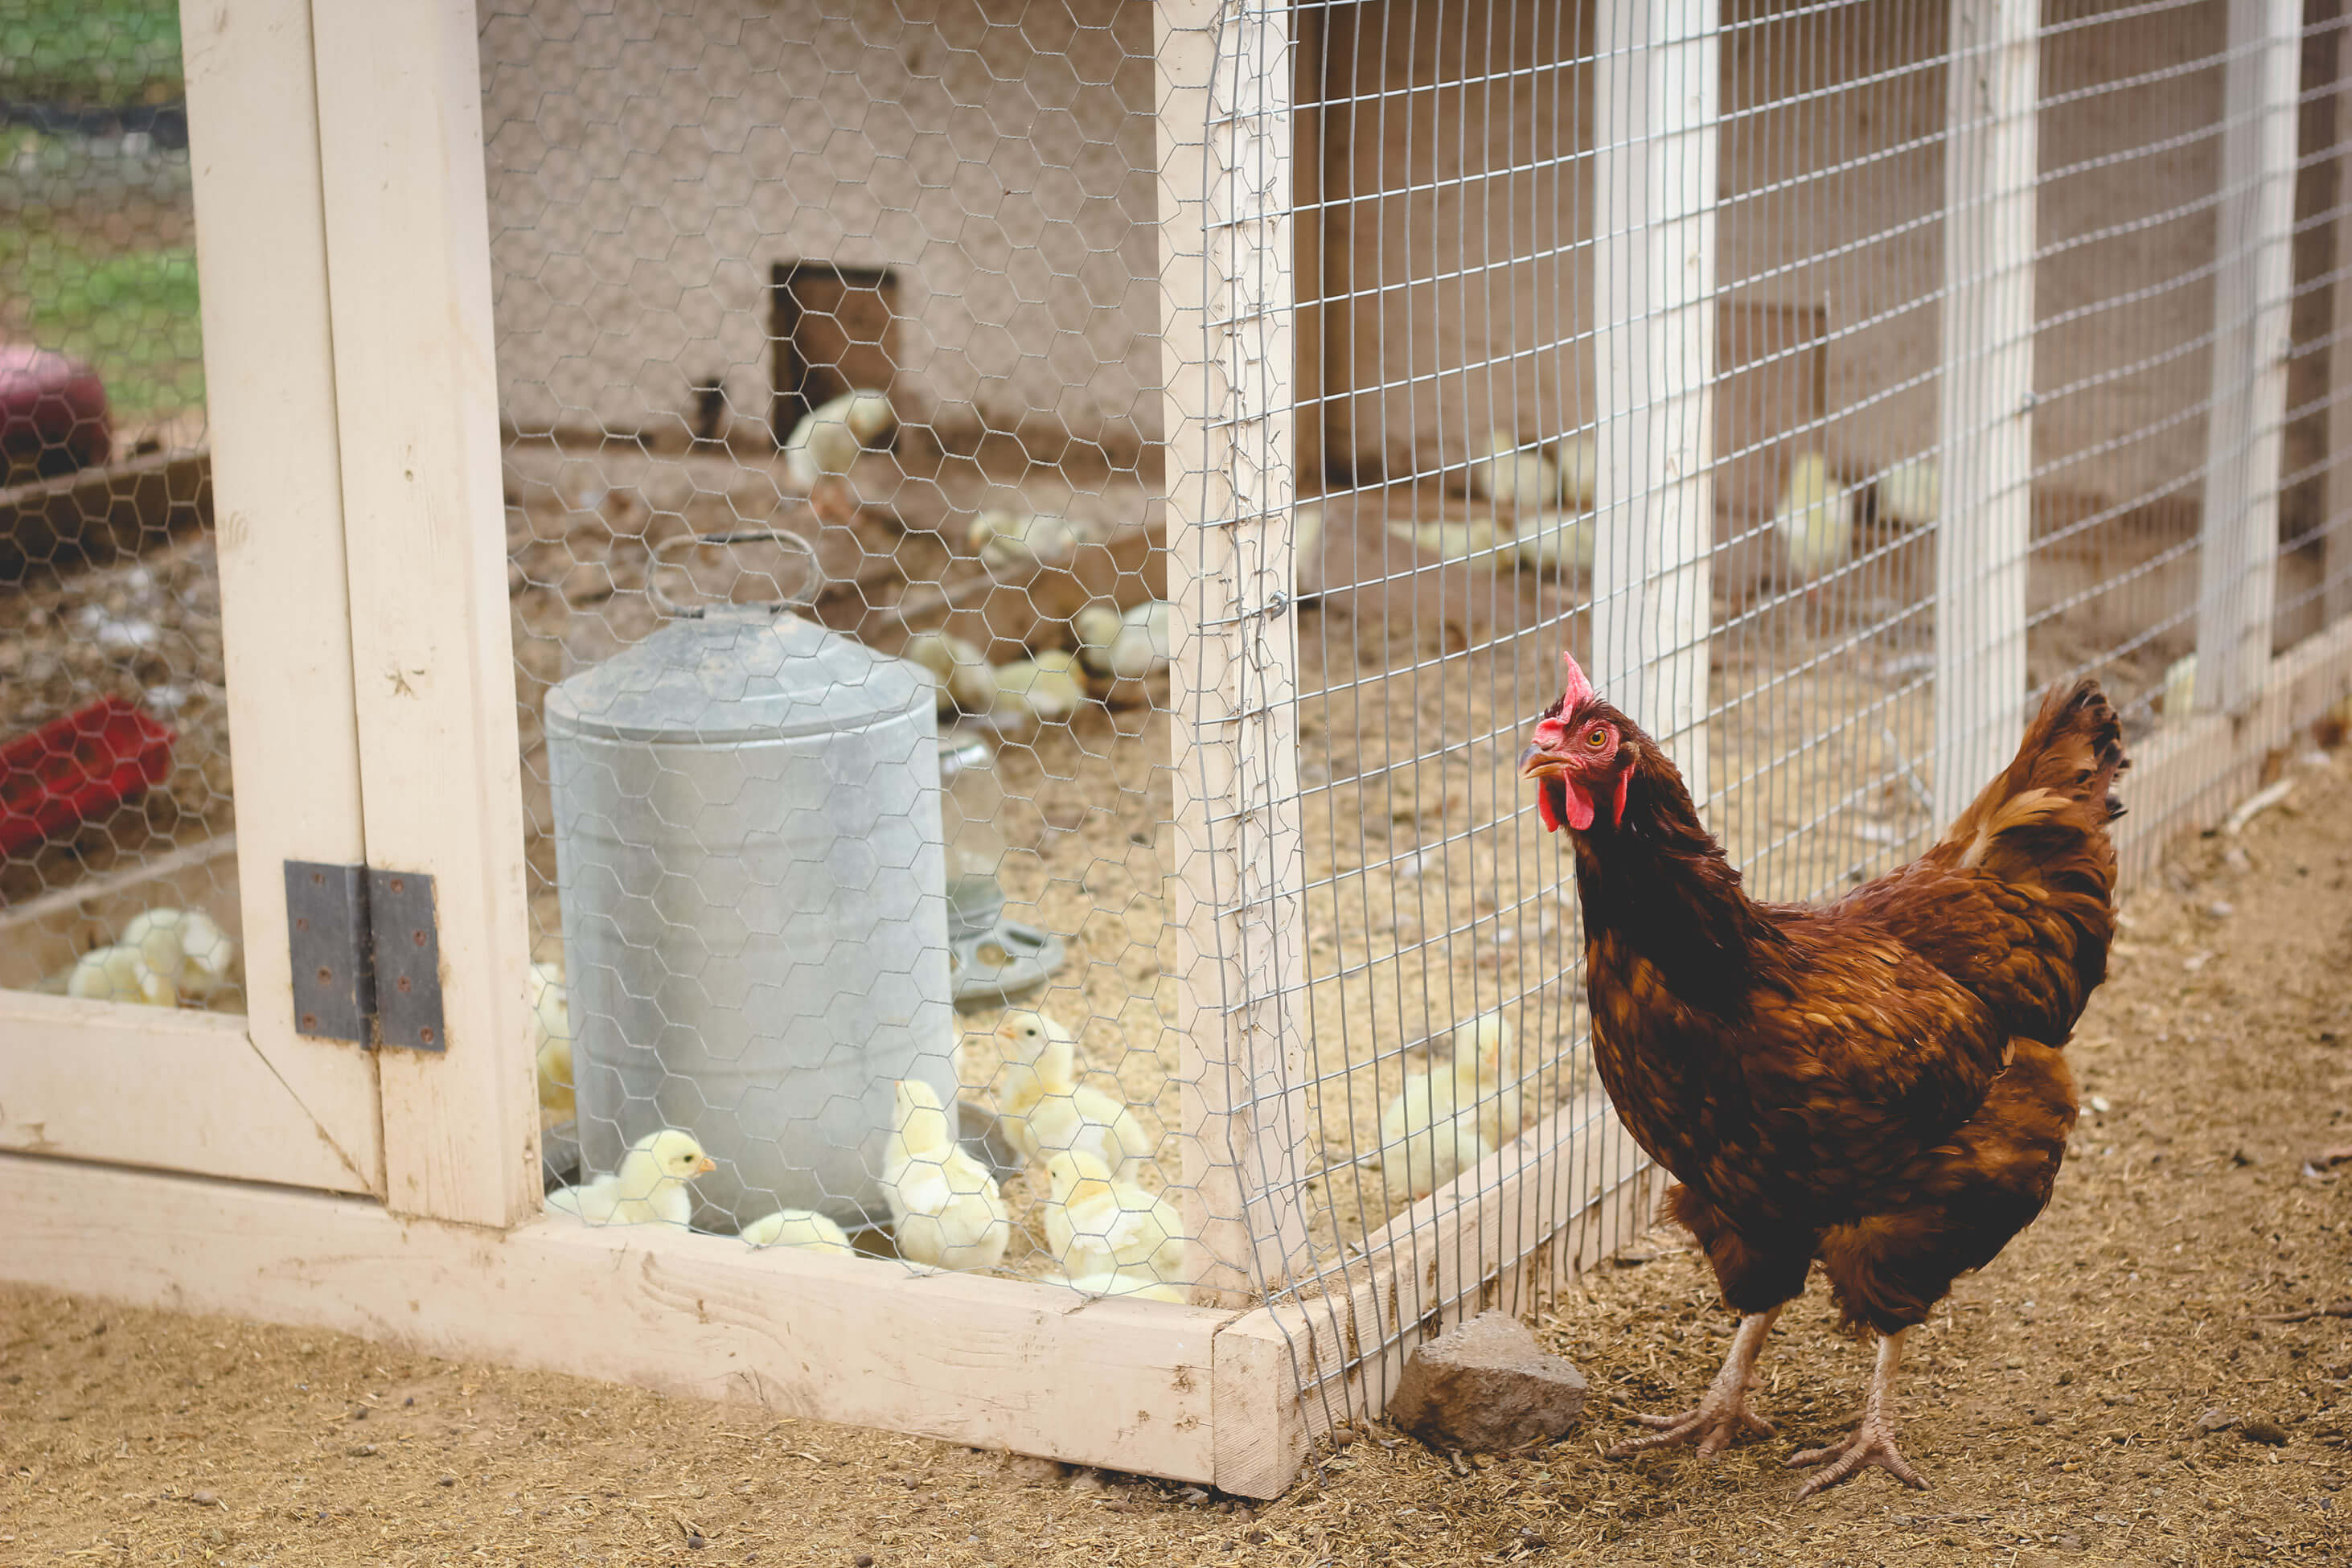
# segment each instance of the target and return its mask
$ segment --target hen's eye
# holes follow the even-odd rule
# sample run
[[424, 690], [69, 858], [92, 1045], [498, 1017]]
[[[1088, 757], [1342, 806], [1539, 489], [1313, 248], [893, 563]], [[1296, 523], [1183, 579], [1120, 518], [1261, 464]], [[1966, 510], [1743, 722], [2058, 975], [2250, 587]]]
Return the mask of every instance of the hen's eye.
[[1599, 750], [1605, 745], [1607, 738], [1607, 731], [1602, 727], [1596, 726], [1586, 733], [1585, 742], [1589, 749]]

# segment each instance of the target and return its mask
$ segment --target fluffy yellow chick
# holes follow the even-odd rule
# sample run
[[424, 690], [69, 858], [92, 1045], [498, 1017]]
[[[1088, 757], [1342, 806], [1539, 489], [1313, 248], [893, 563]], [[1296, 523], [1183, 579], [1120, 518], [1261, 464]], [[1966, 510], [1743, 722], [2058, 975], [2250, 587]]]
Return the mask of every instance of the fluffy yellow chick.
[[529, 1000], [533, 1015], [538, 1101], [542, 1109], [564, 1119], [576, 1114], [568, 1001], [560, 963], [533, 963], [529, 976]]
[[1044, 1282], [1062, 1285], [1091, 1297], [1118, 1297], [1183, 1304], [1190, 1299], [1185, 1285], [1172, 1281], [1163, 1281], [1112, 1270], [1078, 1275], [1056, 1274], [1044, 1277]]
[[1454, 1073], [1433, 1067], [1409, 1071], [1400, 1090], [1383, 1112], [1380, 1127], [1380, 1149], [1383, 1188], [1391, 1205], [1425, 1197], [1492, 1151], [1481, 1131], [1482, 1114], [1475, 1105], [1457, 1111]]
[[1006, 1062], [1004, 1096], [1000, 1098], [1000, 1123], [1017, 1151], [1026, 1159], [1040, 1160], [1065, 1150], [1081, 1150], [1122, 1176], [1132, 1176], [1150, 1162], [1157, 1145], [1130, 1105], [1078, 1080], [1075, 1037], [1065, 1026], [1033, 1010], [1016, 1009], [1006, 1013], [996, 1032]]
[[1922, 527], [1933, 522], [1940, 513], [1940, 472], [1938, 461], [1930, 455], [1895, 463], [1880, 475], [1875, 481], [1875, 508], [1878, 518], [1906, 526]]
[[1591, 513], [1569, 514], [1548, 510], [1525, 521], [1511, 542], [1520, 568], [1555, 574], [1570, 572], [1590, 575], [1593, 568], [1598, 522]]
[[1318, 592], [1324, 582], [1321, 554], [1324, 521], [1323, 507], [1318, 502], [1303, 502], [1295, 507], [1293, 520], [1293, 563], [1294, 584], [1297, 594], [1304, 595]]
[[1512, 434], [1498, 429], [1491, 433], [1485, 449], [1474, 458], [1468, 470], [1468, 490], [1473, 497], [1493, 501], [1498, 508], [1528, 514], [1556, 504], [1561, 491], [1559, 471], [1539, 447], [1525, 449]]
[[844, 1229], [827, 1216], [812, 1211], [785, 1208], [742, 1226], [739, 1235], [752, 1247], [785, 1247], [854, 1257], [854, 1249]]
[[995, 572], [1017, 574], [1030, 569], [1067, 567], [1081, 543], [1099, 542], [1103, 531], [1091, 524], [1058, 517], [1025, 514], [1004, 509], [993, 509], [979, 513], [969, 527], [967, 540], [982, 563]]
[[948, 1269], [985, 1270], [1001, 1262], [1012, 1234], [1007, 1208], [988, 1170], [954, 1142], [948, 1115], [936, 1092], [926, 1083], [909, 1079], [896, 1085], [897, 1120], [885, 1149], [881, 1181], [893, 1217], [893, 1231], [900, 1256], [913, 1262]]
[[1499, 552], [1512, 550], [1512, 536], [1492, 518], [1475, 518], [1461, 522], [1444, 521], [1420, 525], [1391, 523], [1388, 532], [1448, 562], [1481, 559], [1493, 563]]
[[1459, 1116], [1475, 1117], [1483, 1153], [1501, 1147], [1522, 1131], [1522, 1095], [1517, 1081], [1504, 1068], [1514, 1037], [1508, 1020], [1499, 1009], [1478, 1016], [1453, 1031], [1452, 1100]]
[[800, 421], [784, 443], [783, 453], [788, 479], [802, 491], [813, 489], [823, 477], [848, 474], [864, 449], [886, 446], [897, 425], [887, 395], [872, 391], [851, 391], [821, 405]]
[[938, 710], [942, 717], [955, 711], [975, 714], [989, 712], [998, 694], [995, 673], [980, 648], [966, 639], [937, 631], [919, 633], [908, 639], [901, 656], [929, 672], [938, 685]]
[[583, 1185], [562, 1188], [545, 1196], [544, 1206], [549, 1213], [568, 1213], [593, 1224], [629, 1226], [659, 1223], [683, 1227], [688, 1224], [693, 1203], [687, 1184], [718, 1167], [692, 1134], [677, 1129], [664, 1129], [637, 1139], [615, 1171]]
[[150, 965], [140, 947], [125, 943], [97, 949], [79, 957], [67, 979], [67, 994], [84, 999], [164, 1007], [175, 1006], [178, 994], [171, 979]]
[[1078, 658], [1082, 668], [1107, 690], [1105, 695], [1126, 701], [1139, 700], [1145, 695], [1142, 682], [1170, 667], [1171, 646], [1171, 605], [1152, 599], [1121, 612], [1109, 605], [1097, 602], [1080, 610], [1071, 623], [1079, 643]]
[[1076, 714], [1087, 697], [1076, 676], [1076, 656], [1064, 650], [1039, 652], [1031, 659], [1015, 661], [996, 668], [997, 699], [992, 714], [996, 724], [1006, 729], [1023, 729], [1034, 724], [1065, 722]]
[[171, 982], [177, 994], [198, 1002], [208, 1000], [233, 982], [238, 946], [211, 917], [202, 912], [166, 908], [146, 910], [133, 917], [124, 929], [121, 944], [138, 948], [151, 970]]
[[1593, 507], [1597, 491], [1598, 458], [1597, 438], [1589, 433], [1570, 436], [1559, 443], [1557, 448], [1560, 479], [1559, 501], [1571, 510], [1590, 510]]
[[1083, 1150], [1056, 1152], [1046, 1162], [1052, 1197], [1041, 1207], [1048, 1243], [1068, 1276], [1081, 1278], [1117, 1271], [1157, 1282], [1182, 1279], [1184, 1247], [1182, 1217], [1173, 1204], [1126, 1181], [1115, 1179], [1102, 1160]]
[[2177, 722], [2189, 717], [2194, 711], [2198, 655], [2193, 650], [2172, 662], [2167, 669], [2162, 687], [2161, 710], [2164, 720], [2168, 722]]
[[1844, 563], [1850, 555], [1854, 530], [1849, 491], [1831, 475], [1826, 458], [1818, 451], [1801, 453], [1792, 464], [1786, 489], [1772, 521], [1796, 579], [1811, 584]]

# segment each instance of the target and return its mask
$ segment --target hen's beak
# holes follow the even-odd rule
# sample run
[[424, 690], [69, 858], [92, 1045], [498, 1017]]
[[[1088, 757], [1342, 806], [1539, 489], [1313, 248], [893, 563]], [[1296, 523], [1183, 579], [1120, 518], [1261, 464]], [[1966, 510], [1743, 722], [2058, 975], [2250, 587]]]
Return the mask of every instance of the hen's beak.
[[1520, 773], [1524, 779], [1562, 778], [1567, 771], [1565, 764], [1558, 755], [1547, 750], [1538, 742], [1531, 742], [1523, 752], [1520, 762]]

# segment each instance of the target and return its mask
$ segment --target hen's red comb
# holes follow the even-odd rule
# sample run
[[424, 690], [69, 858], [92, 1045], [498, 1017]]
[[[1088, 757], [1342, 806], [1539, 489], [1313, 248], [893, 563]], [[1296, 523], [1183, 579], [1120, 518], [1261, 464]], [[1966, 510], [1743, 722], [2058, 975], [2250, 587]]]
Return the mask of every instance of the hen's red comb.
[[1560, 657], [1566, 671], [1566, 685], [1560, 711], [1564, 714], [1570, 713], [1595, 695], [1592, 686], [1571, 653], [1564, 651]]

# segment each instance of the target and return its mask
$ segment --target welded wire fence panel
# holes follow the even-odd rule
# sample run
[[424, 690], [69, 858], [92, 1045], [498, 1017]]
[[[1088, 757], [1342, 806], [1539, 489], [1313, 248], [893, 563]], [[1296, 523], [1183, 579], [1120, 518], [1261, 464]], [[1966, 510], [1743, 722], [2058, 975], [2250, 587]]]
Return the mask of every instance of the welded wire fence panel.
[[1592, 1078], [1571, 867], [1517, 774], [1528, 725], [1560, 691], [1563, 648], [1663, 741], [1756, 894], [1824, 899], [1916, 856], [2006, 757], [2038, 694], [2082, 672], [2104, 680], [2143, 755], [2184, 744], [2345, 606], [2336, 301], [2342, 289], [2338, 24], [2264, 0], [1868, 0], [1818, 5], [1489, 1], [901, 8], [544, 3], [485, 7], [483, 71], [552, 1200], [600, 1224], [648, 1216], [978, 1269], [1290, 1305], [1309, 1397], [1377, 1409], [1402, 1355], [1433, 1324], [1487, 1303], [1522, 1310], [1641, 1220], [1655, 1184]]
[[1044, 6], [545, 3], [485, 5], [481, 43], [500, 377], [509, 429], [509, 526], [551, 1205], [598, 1224], [669, 1220], [769, 1245], [842, 1247], [976, 1272], [1066, 1279], [1087, 1291], [1180, 1299], [1192, 1275], [1166, 881], [1172, 874], [1169, 588], [1160, 457], [1162, 382], [1153, 16], [1104, 0]]
[[213, 551], [194, 214], [176, 6], [167, 3], [86, 8], [35, 0], [0, 0], [0, 986], [56, 991], [126, 1004], [244, 1011], [218, 574]]

